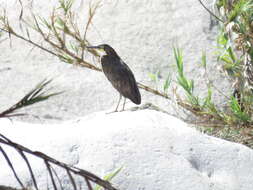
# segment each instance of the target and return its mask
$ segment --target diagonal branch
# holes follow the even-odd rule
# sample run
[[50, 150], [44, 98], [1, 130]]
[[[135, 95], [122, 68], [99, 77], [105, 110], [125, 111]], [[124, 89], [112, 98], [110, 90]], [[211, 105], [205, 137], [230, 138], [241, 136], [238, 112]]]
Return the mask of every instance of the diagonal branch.
[[[83, 60], [77, 56], [70, 52], [66, 50], [65, 50], [67, 54], [71, 55], [77, 61], [78, 65], [79, 65], [86, 68], [93, 70], [102, 72], [103, 71], [99, 68]], [[140, 88], [144, 90], [153, 94], [155, 94], [162, 97], [167, 99], [171, 99], [168, 95], [152, 88], [144, 84], [140, 83], [138, 83], [139, 88]], [[60, 54], [57, 54], [52, 51], [48, 50], [41, 45], [37, 44], [29, 39], [27, 39], [24, 37], [16, 33], [10, 33], [13, 35], [18, 38], [22, 39], [29, 43], [33, 44], [33, 45], [36, 44], [36, 47], [37, 47], [43, 50], [47, 50], [46, 52], [47, 52], [55, 56], [60, 57]], [[42, 35], [44, 39], [46, 41], [55, 48], [60, 49], [61, 47], [51, 41], [44, 35], [44, 36]], [[2, 29], [0, 29], [6, 32], [7, 32], [6, 30]], [[41, 33], [42, 34], [42, 30]]]

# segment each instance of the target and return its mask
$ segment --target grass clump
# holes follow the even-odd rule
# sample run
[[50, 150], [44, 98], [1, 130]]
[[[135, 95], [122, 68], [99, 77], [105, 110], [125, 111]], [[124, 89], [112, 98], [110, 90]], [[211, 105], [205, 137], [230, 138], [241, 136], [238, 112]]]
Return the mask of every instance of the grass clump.
[[[177, 68], [177, 84], [184, 90], [186, 97], [185, 101], [180, 100], [179, 104], [180, 104], [194, 115], [196, 116], [199, 122], [199, 128], [209, 134], [233, 141], [241, 143], [253, 148], [253, 64], [253, 1], [251, 0], [241, 0], [235, 1], [217, 0], [216, 5], [219, 14], [217, 16], [210, 11], [208, 11], [220, 21], [219, 28], [219, 33], [217, 37], [217, 60], [221, 65], [224, 72], [224, 77], [227, 77], [233, 83], [230, 95], [220, 94], [225, 101], [224, 106], [216, 105], [212, 98], [213, 93], [216, 88], [207, 78], [206, 92], [207, 90], [206, 97], [202, 98], [194, 95], [194, 81], [187, 79], [183, 72], [183, 64], [181, 50], [174, 50], [175, 59]], [[201, 60], [201, 64], [207, 74], [206, 65], [206, 57], [203, 53]]]

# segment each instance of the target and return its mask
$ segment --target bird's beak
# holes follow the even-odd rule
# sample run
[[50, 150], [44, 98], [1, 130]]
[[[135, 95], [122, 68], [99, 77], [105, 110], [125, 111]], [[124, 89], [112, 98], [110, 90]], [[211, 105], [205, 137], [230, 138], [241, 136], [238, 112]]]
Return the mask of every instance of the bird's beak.
[[100, 49], [100, 47], [98, 46], [87, 46], [88, 49]]
[[104, 49], [100, 46], [88, 46], [85, 48], [90, 49], [96, 49], [102, 52], [104, 52]]

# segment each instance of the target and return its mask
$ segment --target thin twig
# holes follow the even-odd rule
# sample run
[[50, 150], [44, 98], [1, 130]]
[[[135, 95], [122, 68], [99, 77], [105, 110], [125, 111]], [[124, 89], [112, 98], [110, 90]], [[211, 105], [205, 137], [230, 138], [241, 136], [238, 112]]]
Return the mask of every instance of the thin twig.
[[92, 190], [93, 189], [89, 181], [86, 177], [83, 178], [85, 179], [88, 189], [88, 190]]
[[71, 182], [74, 189], [75, 190], [77, 190], [77, 186], [74, 179], [72, 175], [68, 169], [67, 167], [66, 169], [67, 173]]
[[[96, 11], [98, 8], [100, 4], [100, 2], [97, 2], [97, 3], [93, 9], [92, 8], [90, 4], [89, 11], [89, 15], [87, 23], [85, 29], [84, 35], [83, 36], [83, 40], [82, 40], [83, 42], [86, 38], [87, 32], [89, 27], [92, 22], [94, 16], [96, 12]], [[84, 54], [84, 48], [86, 47], [82, 46], [81, 46], [82, 48], [82, 52], [81, 57], [83, 60]]]
[[209, 12], [209, 14], [216, 18], [217, 20], [223, 23], [226, 23], [224, 21], [217, 16], [205, 6], [201, 0], [198, 0], [202, 6], [203, 6], [205, 10]]
[[51, 167], [47, 160], [44, 160], [46, 166], [50, 176], [54, 189], [55, 190], [57, 190], [57, 186], [56, 186], [54, 178], [52, 172]]
[[36, 180], [31, 166], [27, 158], [23, 152], [24, 151], [22, 151], [18, 149], [17, 149], [19, 153], [24, 160], [27, 166], [32, 179], [34, 185], [36, 190], [38, 190], [38, 188]]
[[[56, 28], [55, 25], [55, 12], [54, 11], [56, 10], [53, 10], [53, 12], [51, 18], [51, 24], [53, 31], [54, 35], [60, 44], [61, 45], [60, 49], [64, 50], [66, 47], [64, 40], [62, 39], [58, 33]], [[37, 26], [39, 26], [38, 23]]]
[[61, 188], [61, 190], [64, 190], [62, 183], [57, 173], [53, 167], [51, 167], [52, 171], [56, 177], [58, 181]]
[[25, 189], [25, 187], [19, 178], [10, 160], [8, 156], [1, 146], [0, 145], [0, 150], [2, 153], [4, 157], [12, 171], [16, 179], [20, 185], [22, 189]]
[[42, 46], [32, 41], [31, 40], [24, 37], [18, 34], [13, 31], [11, 32], [3, 28], [0, 28], [0, 30], [1, 30], [10, 34], [10, 36], [12, 35], [27, 42], [48, 53], [58, 57], [58, 55], [52, 51], [46, 48], [45, 48]]
[[139, 88], [144, 89], [144, 90], [149, 92], [153, 94], [155, 94], [164, 98], [167, 99], [171, 100], [171, 97], [168, 96], [168, 94], [161, 92], [150, 87], [141, 83], [137, 82]]

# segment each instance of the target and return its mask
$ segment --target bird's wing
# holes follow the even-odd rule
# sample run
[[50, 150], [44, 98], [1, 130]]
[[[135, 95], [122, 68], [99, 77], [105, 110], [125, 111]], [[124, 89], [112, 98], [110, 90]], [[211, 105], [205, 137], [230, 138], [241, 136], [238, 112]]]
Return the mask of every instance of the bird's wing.
[[110, 82], [111, 82], [115, 89], [117, 89], [124, 97], [128, 98], [134, 102], [134, 103], [139, 104], [141, 103], [141, 96], [138, 88], [136, 82], [135, 78], [132, 72], [128, 66], [120, 59], [110, 58], [112, 57], [107, 56], [103, 56], [101, 60], [103, 71], [106, 76]]

